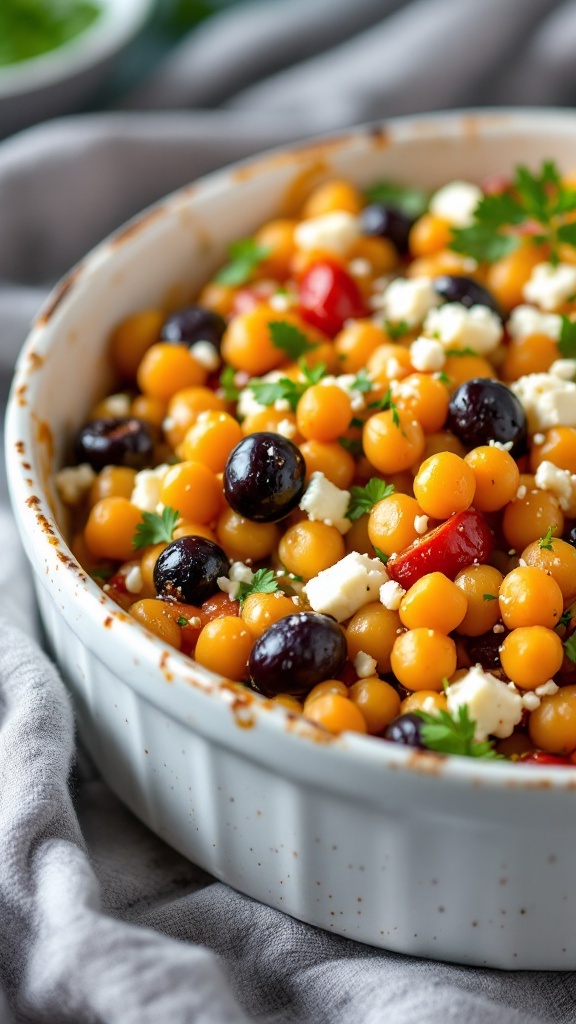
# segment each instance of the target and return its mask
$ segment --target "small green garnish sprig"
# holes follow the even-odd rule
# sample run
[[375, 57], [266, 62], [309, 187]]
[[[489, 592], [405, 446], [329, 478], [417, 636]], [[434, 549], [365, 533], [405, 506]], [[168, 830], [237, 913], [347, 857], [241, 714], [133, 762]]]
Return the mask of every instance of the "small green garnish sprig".
[[396, 322], [393, 322], [389, 320], [385, 320], [384, 325], [384, 329], [392, 341], [394, 341], [404, 336], [410, 332], [410, 326], [408, 322], [404, 320]]
[[255, 378], [248, 382], [247, 387], [252, 391], [257, 402], [262, 405], [268, 407], [278, 401], [284, 400], [288, 402], [292, 411], [296, 410], [299, 400], [308, 388], [319, 383], [326, 374], [327, 368], [323, 362], [312, 367], [308, 367], [303, 360], [299, 364], [304, 379], [300, 381], [295, 381], [284, 376], [276, 381], [266, 381]]
[[561, 243], [576, 245], [576, 223], [567, 221], [567, 215], [576, 210], [576, 190], [565, 187], [554, 161], [544, 161], [536, 174], [520, 164], [516, 169], [510, 189], [499, 194], [483, 196], [475, 209], [473, 223], [467, 227], [453, 229], [450, 248], [481, 263], [491, 263], [509, 254], [521, 245], [526, 233], [518, 229], [529, 227], [534, 241], [538, 244], [547, 244], [550, 248], [552, 262], [558, 262], [558, 248]]
[[576, 322], [572, 321], [568, 316], [562, 315], [562, 320], [558, 344], [558, 351], [562, 358], [571, 359], [576, 359]]
[[350, 488], [350, 493], [351, 497], [345, 517], [352, 521], [359, 519], [362, 515], [370, 511], [375, 504], [394, 493], [395, 489], [394, 484], [388, 484], [383, 480], [373, 476], [364, 487], [354, 486]]
[[276, 592], [280, 589], [273, 570], [267, 569], [259, 569], [254, 574], [252, 581], [249, 583], [241, 582], [236, 597], [242, 607], [248, 597], [255, 593], [272, 594]]
[[214, 280], [218, 283], [226, 286], [235, 287], [241, 286], [250, 280], [255, 269], [269, 256], [271, 251], [269, 247], [259, 244], [252, 238], [245, 238], [231, 244], [228, 249], [229, 262], [224, 265], [216, 274]]
[[382, 180], [375, 183], [365, 190], [365, 194], [369, 203], [378, 203], [394, 207], [405, 213], [414, 220], [419, 217], [427, 210], [429, 199], [428, 195], [424, 190], [414, 186], [404, 186], [388, 180]]
[[226, 400], [232, 402], [236, 402], [240, 395], [240, 389], [237, 387], [235, 378], [237, 373], [231, 365], [227, 365], [221, 373], [219, 382]]
[[576, 663], [576, 633], [573, 633], [563, 644], [566, 655], [571, 662]]
[[484, 602], [485, 601], [491, 601], [498, 600], [498, 596], [493, 594], [487, 593], [482, 594]]
[[424, 721], [421, 731], [421, 739], [427, 749], [442, 753], [494, 760], [502, 757], [493, 749], [494, 745], [493, 740], [475, 741], [474, 736], [476, 722], [470, 717], [467, 705], [460, 705], [457, 710], [457, 714], [453, 715], [444, 710], [440, 710], [435, 715], [419, 710], [413, 712]]
[[137, 526], [132, 542], [135, 550], [155, 544], [172, 541], [175, 527], [180, 515], [178, 511], [167, 505], [160, 514], [146, 512], [142, 512], [142, 520]]
[[539, 545], [540, 549], [543, 549], [553, 551], [552, 541], [553, 535], [553, 527], [549, 526], [545, 534], [539, 541]]
[[397, 405], [392, 400], [391, 393], [391, 389], [389, 388], [383, 397], [375, 402], [369, 403], [368, 408], [374, 412], [378, 412], [391, 410], [394, 424], [398, 427], [400, 426], [400, 420]]
[[274, 347], [284, 352], [289, 359], [296, 361], [319, 346], [315, 343], [312, 343], [304, 332], [294, 325], [285, 320], [275, 320], [267, 322], [271, 341]]

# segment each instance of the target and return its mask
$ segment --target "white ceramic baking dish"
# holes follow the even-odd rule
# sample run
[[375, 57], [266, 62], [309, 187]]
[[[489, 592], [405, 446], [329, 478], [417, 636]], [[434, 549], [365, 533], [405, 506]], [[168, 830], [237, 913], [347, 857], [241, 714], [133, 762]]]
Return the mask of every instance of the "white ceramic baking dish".
[[573, 968], [576, 960], [576, 890], [573, 883], [573, 852], [576, 847], [576, 771], [440, 758], [355, 734], [333, 738], [291, 714], [207, 672], [144, 631], [88, 579], [66, 546], [65, 516], [50, 484], [53, 471], [66, 460], [69, 440], [110, 383], [106, 343], [111, 328], [126, 315], [176, 292], [190, 296], [222, 258], [228, 241], [250, 234], [266, 217], [290, 210], [313, 183], [334, 172], [365, 184], [383, 177], [434, 187], [454, 178], [476, 179], [550, 156], [564, 169], [576, 168], [576, 115], [541, 111], [439, 115], [394, 121], [278, 153], [220, 172], [167, 198], [100, 245], [58, 285], [36, 322], [19, 361], [8, 413], [7, 456], [13, 506], [33, 569], [46, 634], [75, 699], [80, 733], [104, 778], [125, 803], [165, 841], [230, 885], [300, 919], [355, 939], [407, 953], [504, 968]]

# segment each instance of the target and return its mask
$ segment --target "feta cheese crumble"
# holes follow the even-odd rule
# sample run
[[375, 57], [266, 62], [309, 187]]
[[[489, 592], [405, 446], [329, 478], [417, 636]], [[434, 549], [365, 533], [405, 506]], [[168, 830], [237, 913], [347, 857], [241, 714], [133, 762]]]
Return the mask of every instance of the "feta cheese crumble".
[[73, 506], [79, 504], [90, 489], [96, 477], [96, 473], [88, 463], [83, 463], [78, 465], [61, 469], [55, 476], [55, 485], [62, 500], [66, 505]]
[[402, 599], [406, 592], [397, 581], [388, 580], [379, 588], [379, 597], [380, 601], [388, 610], [395, 611], [399, 609]]
[[441, 300], [433, 286], [431, 278], [423, 276], [408, 279], [404, 278], [397, 278], [388, 285], [382, 297], [381, 307], [385, 318], [394, 323], [404, 322], [410, 327], [420, 325], [433, 307], [438, 306]]
[[417, 534], [421, 535], [425, 534], [428, 528], [428, 516], [423, 515], [421, 516], [416, 516], [414, 519], [414, 528]]
[[475, 722], [474, 740], [481, 742], [493, 735], [501, 739], [510, 736], [522, 717], [522, 699], [518, 693], [511, 690], [508, 685], [482, 669], [481, 665], [477, 664], [468, 671], [465, 676], [449, 686], [446, 692], [448, 709], [451, 714], [456, 714], [460, 705], [466, 705], [471, 719]]
[[358, 678], [369, 678], [375, 674], [377, 666], [377, 661], [368, 654], [363, 651], [359, 651], [353, 663]]
[[562, 321], [560, 316], [553, 313], [544, 313], [530, 305], [519, 305], [512, 312], [507, 322], [507, 330], [511, 337], [515, 339], [540, 334], [546, 335], [557, 341], [560, 336]]
[[307, 582], [303, 589], [313, 610], [332, 616], [339, 622], [346, 620], [366, 604], [377, 600], [380, 587], [389, 579], [381, 560], [356, 552], [352, 552], [336, 563]]
[[576, 475], [572, 474], [567, 470], [563, 470], [548, 460], [543, 460], [537, 468], [535, 476], [535, 483], [537, 488], [551, 492], [557, 498], [561, 508], [566, 511], [570, 508], [576, 489]]
[[460, 350], [468, 348], [481, 355], [491, 353], [498, 347], [503, 335], [503, 328], [501, 320], [489, 307], [477, 304], [469, 308], [460, 303], [448, 303], [436, 309], [431, 309], [424, 322], [424, 333], [438, 339], [446, 349]]
[[306, 251], [320, 250], [334, 253], [341, 256], [346, 256], [361, 237], [359, 218], [349, 212], [341, 211], [334, 211], [300, 222], [296, 227], [294, 233], [294, 241], [297, 248]]
[[464, 181], [457, 180], [445, 185], [432, 195], [429, 206], [430, 212], [455, 227], [466, 227], [472, 224], [474, 217], [474, 212], [478, 204], [483, 197], [483, 192], [477, 185]]
[[557, 426], [576, 426], [576, 383], [564, 380], [550, 373], [534, 373], [521, 377], [510, 384], [510, 389], [519, 399], [526, 413], [529, 431], [535, 433]]
[[306, 513], [311, 521], [321, 521], [335, 526], [343, 535], [349, 530], [352, 524], [346, 515], [350, 500], [350, 492], [337, 487], [320, 472], [314, 472], [311, 476], [308, 486], [299, 504], [299, 508]]
[[254, 573], [250, 567], [240, 561], [236, 561], [231, 564], [229, 572], [229, 579], [235, 582], [250, 584], [254, 577]]
[[554, 311], [563, 305], [576, 291], [576, 266], [560, 262], [556, 265], [546, 262], [535, 265], [529, 279], [523, 287], [523, 297], [538, 306], [545, 311]]
[[567, 358], [565, 359], [561, 358], [553, 362], [549, 369], [549, 373], [564, 380], [573, 381], [576, 379], [576, 359]]
[[444, 365], [446, 358], [444, 347], [440, 341], [422, 336], [411, 343], [409, 351], [411, 363], [415, 370], [422, 372], [440, 371]]
[[129, 593], [136, 594], [140, 593], [143, 589], [144, 583], [141, 571], [140, 565], [133, 565], [125, 576], [125, 583], [126, 589]]
[[218, 350], [214, 344], [208, 341], [201, 340], [194, 343], [190, 349], [190, 353], [199, 364], [201, 366], [209, 372], [213, 372], [219, 368], [221, 360]]
[[165, 477], [170, 468], [169, 464], [162, 464], [154, 469], [148, 469], [142, 470], [136, 474], [133, 489], [130, 498], [130, 502], [142, 511], [152, 513], [156, 512], [160, 503], [160, 495]]

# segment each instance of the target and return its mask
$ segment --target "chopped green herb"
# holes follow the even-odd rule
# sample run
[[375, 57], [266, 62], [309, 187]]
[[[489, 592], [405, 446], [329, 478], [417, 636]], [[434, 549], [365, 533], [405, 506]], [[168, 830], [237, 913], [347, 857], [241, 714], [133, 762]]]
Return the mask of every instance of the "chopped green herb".
[[142, 512], [142, 522], [137, 525], [133, 540], [133, 548], [138, 549], [153, 544], [172, 541], [173, 532], [180, 513], [169, 506], [165, 506], [160, 516], [156, 513]]
[[369, 409], [377, 411], [384, 411], [391, 410], [394, 424], [398, 427], [400, 426], [400, 420], [397, 405], [392, 401], [390, 387], [381, 399], [368, 405]]
[[362, 393], [366, 393], [372, 390], [374, 386], [373, 383], [365, 369], [361, 369], [357, 374], [351, 386], [351, 390], [356, 390]]
[[363, 454], [362, 442], [359, 440], [348, 438], [341, 438], [337, 441], [344, 449], [350, 452], [353, 456], [358, 457]]
[[413, 712], [423, 720], [421, 735], [422, 741], [428, 749], [442, 753], [489, 759], [498, 759], [502, 756], [494, 752], [492, 739], [482, 742], [474, 741], [475, 722], [471, 719], [466, 705], [460, 705], [456, 716], [451, 715], [448, 711], [440, 710], [436, 716], [420, 710]]
[[391, 181], [383, 180], [369, 187], [364, 193], [369, 203], [378, 203], [391, 206], [405, 213], [413, 219], [420, 217], [426, 210], [428, 206], [428, 195], [424, 190], [417, 187], [403, 186]]
[[560, 355], [564, 358], [576, 359], [576, 322], [572, 321], [569, 317], [563, 315], [560, 336], [558, 342], [558, 348]]
[[576, 633], [573, 633], [563, 644], [565, 652], [570, 661], [576, 664]]
[[547, 530], [545, 535], [539, 540], [539, 548], [553, 551], [553, 547], [551, 542], [553, 535], [553, 527], [549, 526]]
[[284, 320], [270, 321], [268, 325], [271, 341], [275, 348], [282, 350], [289, 358], [295, 361], [313, 349], [318, 347], [317, 344], [311, 343], [305, 333], [295, 326]]
[[363, 428], [365, 422], [358, 417], [353, 417], [350, 422], [349, 426], [352, 427], [359, 428]]
[[96, 580], [101, 579], [105, 581], [109, 580], [115, 574], [115, 570], [111, 568], [95, 568], [90, 571], [89, 575]]
[[217, 272], [214, 279], [217, 283], [233, 287], [239, 286], [250, 280], [254, 271], [267, 257], [270, 253], [271, 249], [258, 243], [252, 238], [245, 238], [231, 244], [228, 249], [229, 262]]
[[268, 407], [278, 401], [284, 400], [288, 402], [292, 411], [296, 410], [299, 400], [309, 387], [319, 383], [326, 374], [327, 368], [324, 363], [320, 363], [313, 367], [309, 367], [301, 361], [300, 366], [304, 379], [303, 381], [295, 381], [287, 377], [283, 377], [276, 381], [269, 381], [254, 379], [249, 381], [247, 385], [253, 393], [257, 401], [262, 405]]
[[273, 570], [265, 569], [258, 569], [254, 575], [251, 583], [240, 583], [236, 598], [242, 605], [249, 596], [257, 593], [272, 594], [280, 589]]
[[391, 340], [396, 340], [410, 332], [410, 326], [407, 321], [393, 322], [385, 319], [384, 328]]
[[2, 0], [0, 7], [0, 66], [7, 66], [42, 55], [55, 50], [81, 34], [97, 19], [103, 17], [104, 9], [101, 3], [88, 0], [26, 0]]
[[484, 196], [478, 204], [474, 213], [474, 223], [468, 227], [452, 229], [451, 249], [482, 262], [493, 262], [513, 251], [521, 244], [523, 236], [518, 229], [520, 225], [529, 224], [534, 230], [533, 238], [536, 242], [548, 244], [551, 248], [551, 261], [558, 262], [558, 245], [563, 242], [576, 246], [576, 223], [566, 223], [566, 216], [576, 210], [576, 190], [565, 187], [554, 162], [544, 160], [539, 171], [534, 174], [525, 166], [517, 166], [511, 188], [501, 194]]
[[374, 550], [378, 558], [386, 565], [388, 561], [390, 556], [389, 556], [378, 547], [374, 547]]
[[485, 601], [489, 601], [498, 600], [498, 596], [488, 593], [484, 593], [483, 596], [483, 600]]
[[565, 610], [556, 625], [565, 627], [569, 626], [572, 620], [574, 614], [571, 608]]
[[224, 398], [228, 401], [237, 401], [241, 392], [236, 385], [235, 380], [236, 371], [234, 369], [231, 365], [227, 365], [222, 372], [219, 380], [220, 386], [223, 390], [224, 394]]
[[464, 357], [465, 356], [473, 356], [478, 355], [476, 351], [469, 347], [467, 347], [460, 349], [450, 349], [446, 350], [446, 356]]
[[177, 625], [181, 627], [184, 627], [188, 625], [188, 620], [185, 616], [181, 615], [176, 621]]
[[450, 377], [445, 373], [444, 372], [440, 372], [435, 376], [438, 380], [446, 385], [450, 385], [451, 381], [450, 382]]
[[383, 480], [373, 476], [364, 487], [355, 486], [350, 488], [350, 502], [345, 516], [352, 521], [359, 519], [364, 513], [369, 512], [374, 505], [385, 498], [393, 494], [395, 490], [394, 485], [388, 484]]

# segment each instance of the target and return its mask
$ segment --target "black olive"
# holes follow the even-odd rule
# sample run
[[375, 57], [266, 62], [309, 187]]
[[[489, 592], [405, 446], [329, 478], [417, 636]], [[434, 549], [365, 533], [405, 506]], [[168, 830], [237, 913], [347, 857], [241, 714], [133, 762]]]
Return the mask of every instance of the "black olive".
[[502, 313], [494, 296], [485, 288], [473, 279], [465, 276], [455, 275], [442, 275], [434, 279], [433, 286], [438, 295], [447, 303], [458, 303], [468, 308], [478, 304], [489, 308], [502, 319]]
[[476, 378], [460, 385], [454, 393], [450, 401], [447, 428], [468, 447], [475, 447], [488, 444], [491, 439], [503, 443], [512, 442], [511, 455], [516, 458], [525, 453], [527, 444], [527, 423], [525, 411], [516, 395], [502, 383], [488, 378]]
[[166, 342], [179, 343], [191, 346], [199, 341], [208, 341], [219, 350], [222, 337], [226, 327], [226, 322], [219, 314], [212, 310], [199, 305], [195, 305], [176, 311], [165, 320], [160, 333], [160, 339]]
[[130, 467], [136, 469], [142, 469], [150, 465], [152, 461], [154, 444], [151, 425], [144, 421], [133, 417], [131, 418], [104, 418], [91, 421], [83, 427], [79, 434], [76, 445], [77, 462], [89, 463], [97, 473], [107, 465], [114, 465]]
[[398, 208], [378, 203], [368, 204], [361, 212], [360, 220], [362, 234], [386, 238], [392, 241], [399, 253], [404, 254], [408, 252], [409, 233], [415, 220]]
[[421, 736], [423, 721], [418, 715], [411, 713], [407, 713], [397, 717], [389, 724], [384, 733], [384, 738], [393, 742], [420, 749], [426, 749]]
[[233, 510], [243, 517], [256, 522], [275, 522], [287, 516], [299, 503], [305, 489], [305, 462], [300, 450], [293, 442], [281, 435], [270, 432], [255, 432], [242, 440], [229, 455], [224, 472], [224, 491], [226, 499]]
[[155, 565], [153, 575], [155, 588], [158, 595], [198, 606], [218, 591], [217, 578], [228, 575], [229, 562], [223, 550], [215, 543], [205, 538], [197, 536], [186, 536], [171, 542], [159, 555]]
[[250, 656], [249, 665], [250, 676], [255, 689], [268, 696], [283, 693], [303, 695], [308, 693], [317, 683], [336, 676], [344, 665], [347, 647], [343, 632], [334, 619], [316, 612], [301, 612], [281, 619], [274, 623], [256, 640]]

